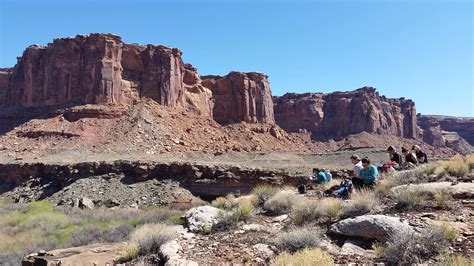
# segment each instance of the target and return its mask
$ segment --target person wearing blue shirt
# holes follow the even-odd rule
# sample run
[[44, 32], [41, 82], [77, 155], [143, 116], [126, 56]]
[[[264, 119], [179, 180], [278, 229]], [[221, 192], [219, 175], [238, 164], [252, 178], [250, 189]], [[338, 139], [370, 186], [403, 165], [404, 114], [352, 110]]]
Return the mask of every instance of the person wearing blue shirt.
[[367, 158], [363, 158], [365, 159], [362, 159], [362, 169], [360, 170], [359, 177], [352, 180], [355, 187], [359, 189], [364, 188], [374, 188], [376, 184], [378, 177], [378, 170], [375, 166], [371, 165], [371, 161]]
[[320, 184], [327, 183], [329, 181], [327, 177], [327, 176], [324, 171], [320, 170], [317, 168], [313, 168], [313, 172], [314, 176], [313, 181], [315, 184]]

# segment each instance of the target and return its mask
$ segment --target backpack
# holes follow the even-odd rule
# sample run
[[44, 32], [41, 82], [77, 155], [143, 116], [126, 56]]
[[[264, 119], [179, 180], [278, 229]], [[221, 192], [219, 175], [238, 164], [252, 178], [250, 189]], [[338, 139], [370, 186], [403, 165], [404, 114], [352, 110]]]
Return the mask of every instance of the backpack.
[[298, 186], [298, 192], [301, 194], [305, 194], [307, 192], [307, 188], [306, 185], [302, 184]]

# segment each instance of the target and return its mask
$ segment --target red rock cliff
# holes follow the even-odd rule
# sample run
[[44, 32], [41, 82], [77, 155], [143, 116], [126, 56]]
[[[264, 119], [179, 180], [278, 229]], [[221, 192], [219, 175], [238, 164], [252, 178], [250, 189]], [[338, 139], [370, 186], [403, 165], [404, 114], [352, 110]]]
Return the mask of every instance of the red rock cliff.
[[402, 99], [389, 99], [380, 95], [372, 87], [365, 87], [354, 91], [346, 92], [337, 92], [328, 94], [314, 93], [297, 94], [291, 93], [278, 97], [274, 97], [275, 107], [274, 105], [276, 123], [285, 130], [292, 132], [297, 132], [301, 129], [305, 129], [311, 132], [314, 139], [320, 139], [341, 138], [353, 134], [364, 132], [392, 135], [409, 138], [417, 138], [416, 112], [414, 101]]
[[124, 44], [120, 37], [110, 34], [92, 34], [85, 36], [79, 35], [73, 38], [56, 39], [45, 47], [34, 45], [27, 48], [15, 67], [11, 77], [6, 98], [6, 107], [36, 107], [56, 105], [67, 103], [122, 103], [138, 97], [147, 97], [153, 99], [161, 104], [172, 107], [185, 105], [184, 85], [183, 81], [184, 67], [180, 49], [150, 45], [145, 46]]
[[6, 98], [6, 106], [36, 107], [62, 104], [66, 102], [96, 103], [113, 102], [120, 102], [121, 90], [121, 70], [122, 43], [119, 37], [114, 35], [92, 34], [88, 36], [78, 36], [74, 38], [56, 39], [45, 47], [34, 45], [27, 48], [14, 68]]
[[7, 91], [10, 77], [11, 75], [12, 69], [8, 68], [0, 68], [0, 107], [3, 105]]
[[232, 72], [223, 77], [219, 76], [203, 76], [202, 84], [211, 90], [215, 101], [213, 112], [214, 119], [221, 124], [237, 123], [242, 121], [250, 123], [265, 123], [274, 124], [273, 105], [270, 86], [266, 75], [260, 73], [250, 72], [252, 73]]

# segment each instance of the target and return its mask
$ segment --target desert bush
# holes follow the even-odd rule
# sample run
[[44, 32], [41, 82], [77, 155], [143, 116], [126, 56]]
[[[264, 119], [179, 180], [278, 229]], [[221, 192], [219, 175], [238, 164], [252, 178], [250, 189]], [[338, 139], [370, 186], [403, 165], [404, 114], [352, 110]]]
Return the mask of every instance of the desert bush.
[[304, 199], [297, 202], [293, 207], [291, 211], [291, 217], [292, 221], [296, 224], [300, 224], [315, 222], [319, 222], [324, 223], [332, 220], [338, 217], [341, 213], [343, 206], [343, 201], [339, 199], [333, 198], [326, 198], [319, 200], [310, 200]]
[[288, 232], [280, 234], [275, 240], [275, 244], [278, 250], [282, 252], [286, 251], [292, 253], [306, 248], [310, 248], [317, 247], [321, 240], [321, 233], [319, 230], [307, 227], [307, 228], [294, 229]]
[[447, 190], [441, 189], [435, 191], [433, 196], [436, 203], [438, 207], [443, 209], [447, 209], [449, 208], [449, 204], [448, 203], [451, 198], [451, 195]]
[[437, 266], [474, 266], [474, 259], [472, 258], [465, 257], [460, 255], [455, 255], [457, 256], [452, 256], [445, 259], [438, 263]]
[[274, 214], [281, 214], [288, 213], [301, 199], [301, 197], [293, 192], [287, 191], [281, 191], [276, 194], [266, 201], [263, 207], [264, 209], [265, 210], [270, 212]]
[[441, 225], [434, 225], [418, 234], [410, 233], [406, 231], [401, 231], [393, 235], [383, 251], [383, 257], [390, 263], [404, 265], [409, 265], [423, 262], [443, 252], [457, 237], [457, 230], [446, 224]]
[[135, 259], [139, 257], [140, 253], [139, 247], [136, 245], [129, 245], [125, 250], [123, 255], [122, 256], [121, 262], [127, 262]]
[[335, 198], [328, 198], [321, 200], [321, 202], [319, 208], [320, 212], [322, 216], [330, 220], [337, 218], [340, 214], [342, 210], [343, 205], [343, 201], [339, 199]]
[[342, 208], [342, 212], [341, 217], [352, 217], [361, 215], [380, 209], [380, 202], [376, 195], [374, 191], [370, 190], [359, 190], [361, 191], [354, 192], [351, 197], [351, 201]]
[[228, 209], [226, 210], [232, 209], [236, 204], [235, 197], [233, 194], [229, 194], [225, 197], [219, 197], [212, 201], [211, 204], [214, 207], [222, 209]]
[[326, 252], [318, 248], [314, 249], [305, 249], [298, 251], [293, 254], [287, 253], [289, 252], [284, 252], [278, 255], [274, 260], [271, 265], [276, 266], [285, 266], [289, 265], [296, 266], [304, 266], [308, 265], [310, 266], [329, 265], [333, 265], [334, 261], [332, 257]]
[[137, 245], [140, 255], [154, 254], [158, 252], [160, 247], [164, 244], [174, 239], [178, 236], [176, 231], [172, 228], [167, 225], [161, 224], [145, 224], [134, 231], [131, 235], [131, 242], [136, 245]]
[[397, 192], [394, 196], [394, 200], [396, 204], [396, 208], [402, 210], [412, 210], [418, 208], [422, 208], [428, 205], [429, 200], [433, 198], [433, 192], [428, 190], [420, 189], [404, 189]]
[[265, 202], [279, 192], [281, 189], [277, 187], [268, 185], [258, 185], [252, 190], [252, 194], [256, 196], [256, 206], [263, 206]]
[[219, 219], [219, 222], [210, 228], [208, 233], [216, 232], [220, 231], [224, 231], [237, 228], [239, 223], [244, 221], [248, 221], [252, 216], [253, 210], [253, 204], [249, 201], [245, 203], [240, 203], [239, 207], [235, 208], [229, 213], [222, 213], [222, 215]]
[[320, 203], [320, 201], [312, 200], [302, 200], [296, 204], [292, 210], [291, 214], [291, 218], [294, 223], [298, 224], [302, 224], [311, 222], [316, 221], [322, 217], [319, 207]]
[[468, 155], [465, 159], [465, 160], [468, 165], [468, 166], [471, 170], [474, 169], [474, 154], [470, 154], [472, 155]]

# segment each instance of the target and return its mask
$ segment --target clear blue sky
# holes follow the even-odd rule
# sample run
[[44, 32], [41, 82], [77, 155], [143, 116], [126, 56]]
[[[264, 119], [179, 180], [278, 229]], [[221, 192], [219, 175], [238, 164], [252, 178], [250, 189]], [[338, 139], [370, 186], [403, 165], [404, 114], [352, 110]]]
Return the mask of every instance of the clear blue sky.
[[339, 1], [335, 0], [319, 1], [215, 1], [47, 1], [0, 0], [0, 67], [12, 66], [25, 47], [31, 44], [46, 44], [54, 38], [94, 32], [109, 32], [121, 35], [125, 42], [163, 44], [182, 49], [185, 62], [191, 63], [203, 74], [225, 74], [232, 70], [265, 72], [269, 76], [274, 95], [279, 95], [288, 92], [351, 90], [367, 85], [375, 87], [382, 93], [390, 97], [404, 97], [414, 99], [417, 105], [417, 111], [427, 114], [474, 116], [473, 75], [473, 5], [471, 1], [407, 1]]

